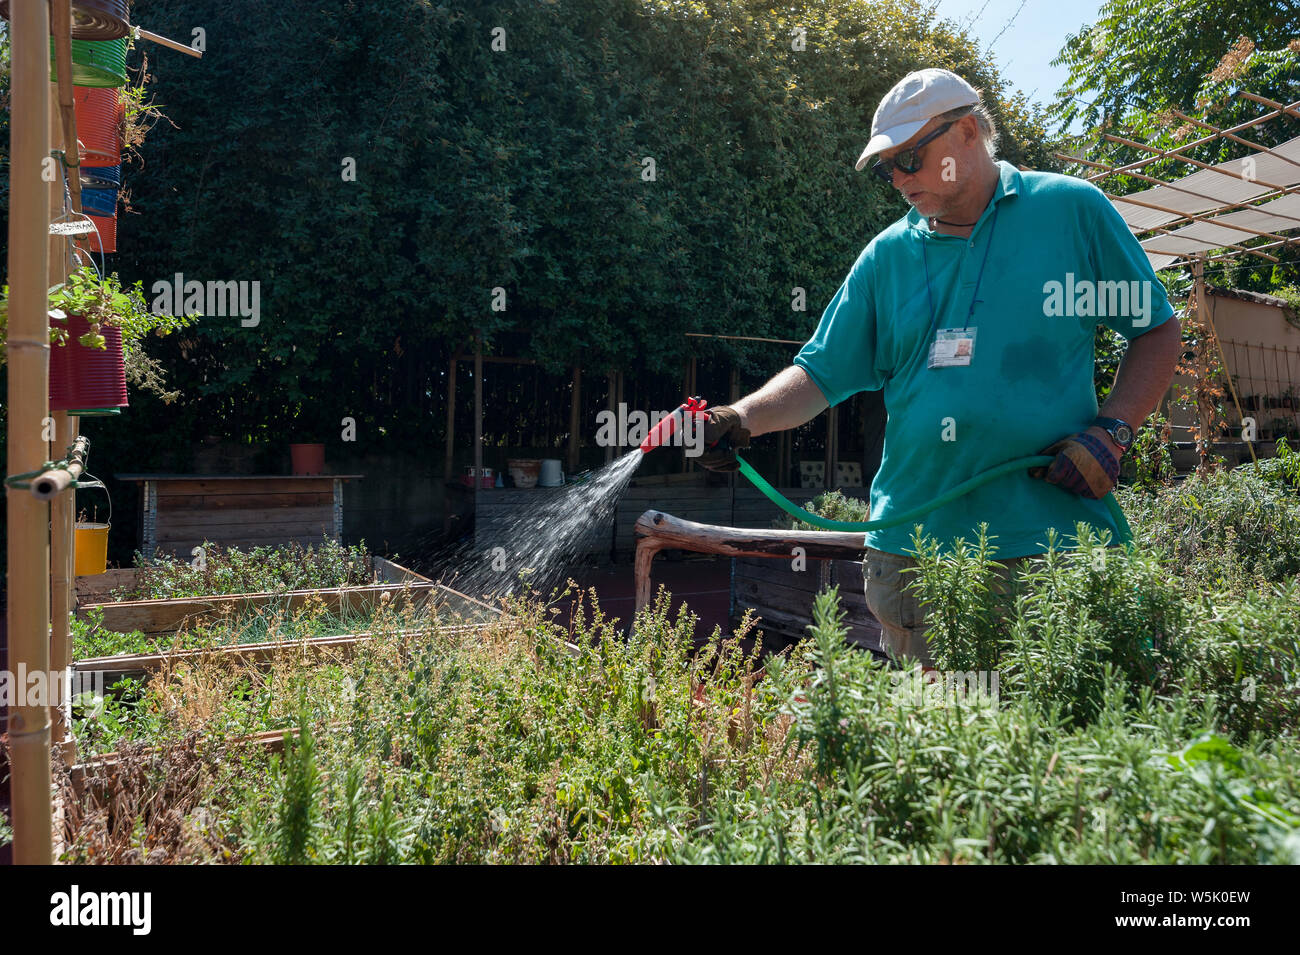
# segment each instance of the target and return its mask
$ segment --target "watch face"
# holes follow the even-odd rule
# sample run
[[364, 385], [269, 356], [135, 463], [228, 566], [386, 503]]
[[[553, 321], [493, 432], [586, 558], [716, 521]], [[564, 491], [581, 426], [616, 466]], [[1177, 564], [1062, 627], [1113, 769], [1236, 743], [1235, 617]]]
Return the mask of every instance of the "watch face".
[[1117, 443], [1124, 447], [1128, 447], [1133, 442], [1133, 433], [1130, 427], [1122, 424], [1117, 426], [1113, 434]]

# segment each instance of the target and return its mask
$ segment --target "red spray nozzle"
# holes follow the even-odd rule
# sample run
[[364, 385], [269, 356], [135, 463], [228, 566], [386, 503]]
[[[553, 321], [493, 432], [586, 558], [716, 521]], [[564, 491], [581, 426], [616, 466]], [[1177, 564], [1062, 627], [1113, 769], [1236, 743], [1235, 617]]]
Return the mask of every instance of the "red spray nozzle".
[[697, 396], [693, 396], [664, 418], [650, 430], [639, 449], [644, 453], [667, 443], [673, 434], [682, 427], [687, 420], [697, 421], [702, 418], [707, 419], [707, 400]]

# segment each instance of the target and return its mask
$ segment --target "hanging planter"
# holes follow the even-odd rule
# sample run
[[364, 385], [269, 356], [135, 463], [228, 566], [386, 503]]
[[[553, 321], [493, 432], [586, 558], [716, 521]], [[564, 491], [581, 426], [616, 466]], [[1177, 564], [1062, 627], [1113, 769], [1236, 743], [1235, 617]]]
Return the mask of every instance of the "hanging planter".
[[66, 324], [68, 336], [64, 344], [52, 346], [49, 367], [49, 394], [51, 410], [100, 409], [128, 406], [121, 330], [113, 325], [101, 324], [100, 331], [105, 340], [106, 348], [102, 349], [82, 345], [80, 339], [91, 332], [90, 323], [80, 315], [69, 315]]
[[117, 223], [116, 216], [102, 216], [89, 213], [89, 218], [97, 228], [97, 232], [90, 235], [79, 243], [82, 248], [87, 249], [91, 252], [111, 254], [117, 252]]
[[113, 166], [91, 167], [82, 167], [80, 177], [83, 188], [103, 188], [109, 186], [120, 186], [121, 174], [120, 176], [121, 165]]
[[103, 41], [124, 38], [130, 33], [129, 6], [127, 0], [73, 0], [72, 5], [73, 22], [72, 27], [72, 36], [78, 39]]
[[[124, 38], [104, 41], [72, 40], [72, 78], [74, 85], [88, 87], [124, 87], [127, 82], [125, 62], [127, 40]], [[51, 61], [51, 81], [57, 81], [57, 69], [54, 42], [52, 37], [50, 41]]]
[[82, 167], [120, 166], [124, 131], [124, 106], [116, 88], [104, 87], [74, 87], [74, 98], [76, 121]]
[[83, 212], [95, 216], [111, 218], [116, 217], [116, 210], [118, 194], [118, 186], [98, 186], [96, 187], [83, 187], [81, 193]]
[[[100, 41], [112, 40], [125, 37], [130, 33], [129, 0], [72, 0], [72, 16], [71, 35], [74, 39]], [[0, 14], [9, 19], [9, 0], [0, 0]]]

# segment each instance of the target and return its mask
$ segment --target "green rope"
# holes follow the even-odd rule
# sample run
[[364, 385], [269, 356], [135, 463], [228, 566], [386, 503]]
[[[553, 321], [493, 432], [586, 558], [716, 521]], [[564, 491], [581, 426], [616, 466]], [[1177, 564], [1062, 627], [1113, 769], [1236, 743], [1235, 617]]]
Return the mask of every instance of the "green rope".
[[[1055, 458], [1048, 455], [1037, 455], [1016, 459], [990, 469], [960, 484], [932, 501], [892, 518], [865, 522], [836, 521], [818, 516], [796, 505], [783, 496], [773, 487], [746, 461], [737, 455], [740, 471], [761, 493], [789, 515], [826, 530], [856, 532], [879, 530], [918, 520], [928, 513], [999, 477], [1019, 470], [1050, 465]], [[1111, 492], [1103, 499], [1119, 530], [1119, 542], [1131, 550], [1133, 540], [1131, 530], [1120, 506]]]

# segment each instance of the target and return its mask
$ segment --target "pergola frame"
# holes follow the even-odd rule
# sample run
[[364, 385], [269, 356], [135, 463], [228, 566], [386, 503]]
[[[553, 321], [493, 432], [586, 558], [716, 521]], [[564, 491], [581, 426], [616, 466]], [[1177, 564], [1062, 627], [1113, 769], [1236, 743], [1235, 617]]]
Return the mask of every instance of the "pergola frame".
[[[1242, 159], [1255, 154], [1268, 155], [1300, 169], [1300, 161], [1236, 134], [1272, 119], [1283, 117], [1300, 119], [1300, 100], [1287, 105], [1253, 94], [1239, 91], [1238, 96], [1267, 107], [1268, 111], [1250, 120], [1224, 129], [1174, 110], [1173, 116], [1210, 132], [1206, 136], [1172, 149], [1158, 149], [1121, 136], [1103, 134], [1104, 140], [1153, 154], [1145, 158], [1118, 167], [1057, 152], [1055, 158], [1099, 170], [1086, 178], [1094, 184], [1114, 175], [1126, 175], [1216, 204], [1212, 208], [1195, 212], [1178, 210], [1139, 199], [1105, 193], [1117, 208], [1124, 204], [1166, 213], [1177, 218], [1157, 226], [1132, 227], [1136, 237], [1164, 235], [1176, 237], [1176, 229], [1202, 222], [1242, 233], [1241, 243], [1264, 238], [1269, 241], [1253, 245], [1226, 243], [1214, 250], [1190, 252], [1144, 245], [1147, 253], [1175, 258], [1161, 267], [1191, 266], [1194, 282], [1194, 298], [1199, 319], [1208, 328], [1223, 365], [1229, 391], [1239, 419], [1244, 418], [1236, 388], [1206, 300], [1205, 264], [1249, 254], [1276, 264], [1280, 259], [1266, 251], [1300, 242], [1300, 235], [1285, 235], [1221, 220], [1227, 213], [1255, 208], [1283, 196], [1300, 194], [1300, 184], [1273, 183], [1197, 160], [1184, 153], [1222, 138], [1250, 149]], [[1137, 171], [1165, 158], [1184, 163], [1194, 168], [1266, 187], [1270, 191], [1242, 201], [1230, 202], [1178, 185], [1179, 179], [1169, 183]], [[1270, 216], [1294, 222], [1286, 231], [1300, 227], [1300, 216], [1268, 210]], [[1202, 436], [1208, 435], [1209, 423], [1199, 410]], [[1252, 460], [1257, 460], [1252, 441], [1244, 439]], [[1198, 383], [1203, 382], [1201, 366], [1196, 368]], [[1209, 441], [1202, 439], [1202, 459]]]

